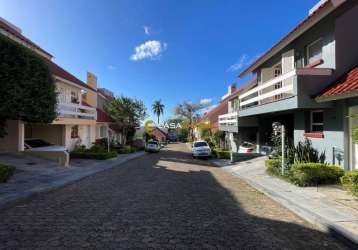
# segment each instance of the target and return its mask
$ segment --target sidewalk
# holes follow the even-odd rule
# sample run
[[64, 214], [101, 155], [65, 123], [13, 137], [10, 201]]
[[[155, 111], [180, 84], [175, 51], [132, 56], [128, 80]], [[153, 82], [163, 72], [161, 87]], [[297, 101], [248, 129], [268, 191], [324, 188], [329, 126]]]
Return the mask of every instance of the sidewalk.
[[239, 177], [255, 188], [311, 223], [316, 225], [328, 232], [335, 234], [339, 237], [349, 240], [351, 244], [358, 244], [358, 200], [347, 192], [343, 190], [338, 186], [310, 187], [302, 188], [289, 183], [267, 174], [265, 170], [264, 161], [267, 157], [259, 157], [247, 161], [231, 164], [227, 161], [215, 159], [211, 160], [214, 164]]
[[120, 155], [115, 158], [104, 160], [97, 160], [77, 159], [71, 160], [70, 167], [67, 168], [59, 166], [54, 162], [21, 154], [0, 154], [0, 162], [6, 164], [17, 166], [16, 174], [6, 183], [0, 183], [0, 209], [18, 200], [27, 198], [35, 194], [52, 190], [58, 188], [99, 172], [118, 166], [130, 160], [137, 158], [146, 154], [145, 152], [137, 152], [132, 154]]

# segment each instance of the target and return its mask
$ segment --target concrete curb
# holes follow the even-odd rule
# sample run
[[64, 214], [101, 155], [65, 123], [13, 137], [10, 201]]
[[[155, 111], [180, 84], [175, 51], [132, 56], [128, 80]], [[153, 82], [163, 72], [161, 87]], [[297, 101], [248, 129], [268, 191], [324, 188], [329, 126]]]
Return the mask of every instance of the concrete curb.
[[15, 196], [11, 197], [7, 199], [0, 200], [0, 210], [3, 210], [33, 197], [42, 193], [56, 190], [62, 187], [67, 185], [72, 184], [80, 180], [106, 170], [108, 170], [132, 160], [143, 156], [148, 153], [142, 151], [141, 152], [137, 152], [126, 156], [121, 159], [115, 158], [109, 159], [99, 163], [95, 164], [94, 166], [107, 164], [107, 165], [100, 167], [90, 169], [86, 169], [86, 171], [75, 173], [67, 178], [63, 179], [47, 184], [42, 185], [39, 187], [34, 188]]
[[303, 219], [314, 225], [318, 227], [322, 230], [330, 234], [345, 244], [348, 248], [353, 249], [358, 249], [358, 235], [354, 234], [342, 227], [333, 222], [328, 220], [316, 213], [303, 207], [298, 203], [293, 202], [287, 199], [278, 193], [274, 191], [268, 189], [262, 185], [232, 171], [228, 168], [224, 167], [217, 162], [212, 161], [213, 164], [224, 169], [226, 171], [239, 178], [260, 192], [264, 194], [280, 204], [294, 213]]

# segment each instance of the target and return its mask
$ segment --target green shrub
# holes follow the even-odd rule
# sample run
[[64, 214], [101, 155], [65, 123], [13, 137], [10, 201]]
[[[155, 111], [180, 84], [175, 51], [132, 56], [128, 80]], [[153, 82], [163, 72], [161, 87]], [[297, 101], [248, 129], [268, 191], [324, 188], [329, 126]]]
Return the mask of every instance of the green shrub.
[[320, 163], [300, 163], [293, 165], [290, 171], [290, 181], [299, 186], [313, 186], [321, 184], [333, 184], [338, 183], [340, 178], [344, 175], [344, 171], [340, 167], [332, 165], [328, 165]]
[[124, 146], [120, 148], [118, 148], [115, 150], [119, 153], [117, 154], [127, 154], [131, 153], [136, 152], [136, 149], [134, 147], [128, 146]]
[[112, 149], [109, 153], [107, 148], [101, 145], [94, 144], [90, 149], [87, 149], [83, 146], [79, 146], [74, 149], [70, 154], [70, 157], [73, 158], [92, 159], [103, 160], [115, 157], [117, 156], [117, 152], [113, 150]]
[[104, 152], [90, 152], [86, 151], [88, 152], [71, 152], [70, 155], [71, 158], [91, 159], [102, 160], [104, 160], [116, 157], [117, 156], [117, 152], [116, 151]]
[[8, 182], [7, 181], [12, 175], [14, 175], [16, 169], [15, 167], [6, 165], [0, 164], [0, 183]]
[[218, 148], [214, 148], [213, 150], [213, 154], [214, 154], [218, 157], [216, 158], [223, 159], [231, 159], [231, 155], [230, 151], [224, 149]]
[[265, 165], [267, 169], [266, 170], [269, 174], [277, 176], [281, 175], [281, 160], [277, 159], [270, 159], [265, 161]]
[[345, 175], [340, 178], [341, 183], [346, 189], [350, 191], [355, 195], [357, 195], [358, 193], [358, 171], [354, 170], [356, 171], [350, 171], [345, 173]]

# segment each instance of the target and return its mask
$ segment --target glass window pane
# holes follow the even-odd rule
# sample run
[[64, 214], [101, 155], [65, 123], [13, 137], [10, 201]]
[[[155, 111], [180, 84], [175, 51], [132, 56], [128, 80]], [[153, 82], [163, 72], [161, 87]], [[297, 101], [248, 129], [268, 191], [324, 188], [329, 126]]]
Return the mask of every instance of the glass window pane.
[[308, 63], [311, 63], [322, 58], [322, 40], [320, 40], [308, 46]]
[[313, 112], [312, 115], [312, 123], [323, 123], [323, 112]]
[[323, 125], [312, 125], [312, 132], [323, 132]]

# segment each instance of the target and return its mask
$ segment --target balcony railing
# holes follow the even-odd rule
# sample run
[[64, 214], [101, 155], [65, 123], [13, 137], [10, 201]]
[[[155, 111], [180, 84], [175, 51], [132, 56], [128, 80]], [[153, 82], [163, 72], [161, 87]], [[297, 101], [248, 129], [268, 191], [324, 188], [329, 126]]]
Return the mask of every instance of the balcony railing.
[[239, 96], [240, 104], [240, 109], [244, 109], [281, 100], [289, 97], [293, 96], [293, 92], [294, 90], [293, 86], [294, 78], [297, 74], [296, 69], [287, 73], [274, 78], [246, 92]]
[[96, 109], [94, 108], [78, 104], [66, 103], [58, 103], [57, 107], [57, 111], [59, 115], [59, 117], [68, 118], [91, 119], [96, 119], [97, 115]]
[[218, 117], [219, 125], [226, 126], [237, 126], [238, 124], [238, 113], [236, 112], [232, 112], [234, 113], [230, 113], [222, 115], [221, 115]]

